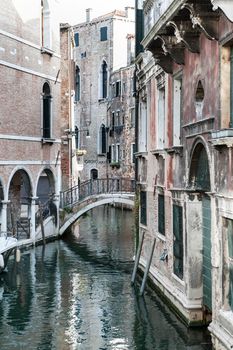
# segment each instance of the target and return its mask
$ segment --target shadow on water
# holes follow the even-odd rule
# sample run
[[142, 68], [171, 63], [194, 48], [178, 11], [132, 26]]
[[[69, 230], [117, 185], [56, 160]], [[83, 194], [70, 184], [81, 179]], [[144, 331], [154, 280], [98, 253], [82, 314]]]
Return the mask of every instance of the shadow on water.
[[36, 349], [41, 350], [176, 350], [209, 350], [212, 348], [204, 345], [210, 341], [203, 330], [188, 330], [151, 289], [147, 289], [144, 297], [139, 297], [139, 285], [132, 287], [130, 283], [130, 279], [133, 266], [132, 259], [134, 252], [134, 239], [133, 224], [134, 220], [132, 212], [119, 210], [115, 208], [105, 207], [93, 210], [73, 226], [72, 232], [67, 232], [63, 240], [47, 244], [45, 248], [39, 247], [22, 253], [21, 264], [16, 264], [14, 260], [9, 261], [8, 273], [0, 275], [0, 350], [7, 350]]

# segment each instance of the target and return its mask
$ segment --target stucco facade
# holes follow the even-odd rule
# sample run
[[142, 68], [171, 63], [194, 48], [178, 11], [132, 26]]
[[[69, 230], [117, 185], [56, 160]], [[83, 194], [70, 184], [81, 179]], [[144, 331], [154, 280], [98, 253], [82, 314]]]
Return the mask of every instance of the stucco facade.
[[[223, 8], [213, 8], [212, 1], [163, 1], [158, 11], [157, 1], [144, 1], [145, 35], [142, 43], [147, 52], [139, 54], [137, 58], [137, 65], [139, 113], [138, 128], [138, 180], [140, 191], [140, 237], [145, 230], [145, 236], [141, 259], [141, 267], [145, 267], [150, 254], [152, 242], [156, 240], [150, 272], [150, 277], [154, 283], [164, 294], [176, 310], [186, 321], [189, 325], [208, 324], [212, 335], [214, 347], [218, 349], [231, 349], [233, 342], [232, 319], [233, 315], [232, 300], [232, 213], [232, 166], [231, 162], [232, 132], [232, 51], [233, 25]], [[229, 13], [233, 11], [232, 6]]]
[[[30, 229], [28, 233], [31, 238], [35, 238], [36, 225], [35, 217], [38, 201], [44, 202], [53, 197], [53, 203], [58, 207], [59, 202], [60, 180], [60, 127], [59, 123], [60, 109], [60, 47], [59, 24], [56, 16], [57, 6], [56, 1], [46, 1], [36, 0], [31, 8], [27, 5], [27, 1], [19, 2], [12, 0], [3, 0], [1, 4], [0, 23], [0, 77], [1, 81], [0, 94], [0, 121], [1, 125], [0, 140], [1, 145], [0, 152], [1, 232], [15, 231], [17, 222], [23, 217], [30, 220]], [[44, 186], [49, 189], [47, 194], [43, 193]]]

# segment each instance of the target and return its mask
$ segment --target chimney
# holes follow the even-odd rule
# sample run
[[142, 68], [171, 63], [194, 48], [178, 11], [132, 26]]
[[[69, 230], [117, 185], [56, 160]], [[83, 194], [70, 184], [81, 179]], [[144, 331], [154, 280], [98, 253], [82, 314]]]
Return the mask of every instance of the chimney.
[[92, 9], [91, 8], [87, 8], [89, 9], [86, 9], [86, 22], [90, 22], [91, 18], [91, 13]]
[[126, 17], [130, 20], [134, 21], [135, 19], [135, 8], [133, 7], [125, 7], [125, 9]]

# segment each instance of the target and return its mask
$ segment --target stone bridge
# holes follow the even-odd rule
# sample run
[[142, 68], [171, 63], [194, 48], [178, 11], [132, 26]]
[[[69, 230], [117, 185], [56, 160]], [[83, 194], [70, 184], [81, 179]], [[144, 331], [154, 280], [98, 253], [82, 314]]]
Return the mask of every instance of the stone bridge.
[[127, 178], [113, 178], [115, 179], [106, 178], [104, 179], [99, 179], [91, 180], [81, 183], [81, 184], [61, 193], [60, 200], [61, 215], [60, 216], [60, 228], [59, 233], [61, 235], [81, 216], [88, 211], [98, 206], [109, 204], [120, 204], [132, 208], [134, 204], [135, 181]]

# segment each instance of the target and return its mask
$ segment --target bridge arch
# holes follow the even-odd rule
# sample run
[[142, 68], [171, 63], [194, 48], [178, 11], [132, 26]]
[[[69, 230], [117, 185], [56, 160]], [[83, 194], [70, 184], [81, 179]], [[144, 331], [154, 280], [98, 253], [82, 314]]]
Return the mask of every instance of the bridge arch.
[[102, 195], [90, 197], [87, 198], [78, 205], [76, 209], [76, 212], [63, 223], [60, 228], [59, 233], [61, 235], [63, 235], [66, 230], [85, 213], [94, 208], [100, 206], [107, 204], [113, 204], [115, 203], [120, 204], [124, 204], [132, 208], [134, 207], [134, 195], [126, 195], [122, 194], [118, 193], [120, 194]]

